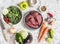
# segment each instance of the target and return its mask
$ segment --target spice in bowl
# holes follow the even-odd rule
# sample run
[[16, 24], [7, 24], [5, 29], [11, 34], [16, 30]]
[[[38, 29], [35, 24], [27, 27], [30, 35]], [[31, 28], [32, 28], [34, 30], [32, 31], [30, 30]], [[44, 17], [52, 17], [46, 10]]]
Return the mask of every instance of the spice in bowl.
[[39, 6], [39, 11], [44, 11], [42, 12], [46, 11], [46, 6], [41, 6], [40, 8]]

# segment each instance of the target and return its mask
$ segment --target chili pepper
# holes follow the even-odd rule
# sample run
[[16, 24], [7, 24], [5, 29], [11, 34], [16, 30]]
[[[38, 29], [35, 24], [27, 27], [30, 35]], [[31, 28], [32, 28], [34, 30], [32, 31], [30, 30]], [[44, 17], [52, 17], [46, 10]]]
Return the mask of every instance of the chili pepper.
[[5, 17], [4, 16], [4, 20], [8, 25], [10, 23], [8, 19]]
[[50, 16], [49, 17], [53, 18], [53, 14], [49, 13], [46, 13]]

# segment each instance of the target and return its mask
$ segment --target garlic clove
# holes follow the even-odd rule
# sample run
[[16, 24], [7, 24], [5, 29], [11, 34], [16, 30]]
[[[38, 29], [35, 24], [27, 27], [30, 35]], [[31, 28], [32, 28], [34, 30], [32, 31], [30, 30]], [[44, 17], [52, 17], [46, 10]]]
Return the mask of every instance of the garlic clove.
[[54, 21], [49, 22], [50, 25], [53, 25], [54, 23]]
[[10, 34], [13, 34], [17, 31], [13, 28], [10, 28], [9, 30]]

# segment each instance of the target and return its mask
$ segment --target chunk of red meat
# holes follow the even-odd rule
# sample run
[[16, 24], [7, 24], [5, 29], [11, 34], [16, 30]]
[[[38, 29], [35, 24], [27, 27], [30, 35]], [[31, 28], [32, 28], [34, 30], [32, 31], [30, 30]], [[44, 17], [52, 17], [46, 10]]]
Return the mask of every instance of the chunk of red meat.
[[39, 13], [35, 11], [30, 14], [34, 17], [38, 15]]
[[34, 26], [33, 23], [32, 25], [30, 21], [26, 23], [29, 27], [36, 28], [38, 28], [38, 25]]
[[33, 18], [30, 19], [30, 20], [33, 25], [38, 25], [38, 22]]
[[42, 17], [39, 15], [37, 16], [36, 17], [37, 21], [40, 26], [41, 20], [42, 22]]
[[27, 15], [26, 17], [26, 21], [28, 21], [33, 17], [31, 15]]
[[36, 22], [34, 18], [31, 18], [30, 20], [33, 25], [37, 25], [36, 24], [35, 22]]

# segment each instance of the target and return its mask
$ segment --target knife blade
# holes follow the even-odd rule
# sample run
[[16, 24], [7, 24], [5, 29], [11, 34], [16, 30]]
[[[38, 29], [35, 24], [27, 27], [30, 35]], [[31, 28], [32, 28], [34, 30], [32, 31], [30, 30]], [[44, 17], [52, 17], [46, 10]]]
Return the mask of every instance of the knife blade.
[[7, 32], [1, 19], [0, 20], [0, 24], [2, 28], [2, 32], [5, 40], [8, 41], [9, 39], [7, 33]]
[[5, 30], [4, 23], [3, 25], [2, 20], [0, 20], [0, 24], [3, 30], [4, 28]]

